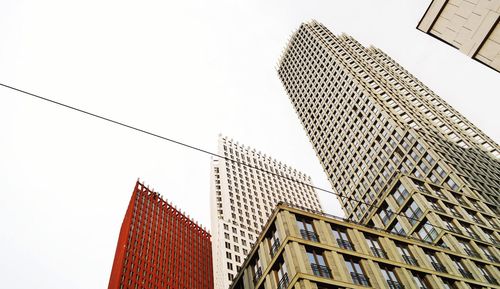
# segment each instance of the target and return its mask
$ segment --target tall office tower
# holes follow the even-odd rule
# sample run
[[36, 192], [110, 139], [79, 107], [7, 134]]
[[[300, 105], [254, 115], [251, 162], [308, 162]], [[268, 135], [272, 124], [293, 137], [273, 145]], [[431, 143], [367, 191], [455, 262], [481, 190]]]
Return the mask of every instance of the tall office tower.
[[157, 193], [137, 182], [122, 224], [109, 283], [108, 289], [129, 288], [209, 289], [213, 289], [212, 260], [210, 234], [199, 225], [167, 202]]
[[321, 211], [321, 207], [315, 191], [311, 186], [311, 181], [310, 177], [260, 152], [240, 144], [226, 137], [219, 136], [218, 147], [218, 153], [229, 160], [213, 159], [211, 170], [211, 216], [214, 277], [215, 289], [227, 289], [238, 271], [265, 223], [278, 202], [284, 201], [312, 209]]
[[429, 242], [473, 256], [478, 256], [482, 249], [495, 251], [500, 244], [500, 208], [500, 149], [498, 145], [427, 87], [379, 49], [372, 47], [366, 48], [347, 35], [336, 36], [319, 23], [313, 21], [302, 25], [293, 35], [280, 61], [278, 73], [327, 175], [333, 187], [340, 195], [339, 200], [349, 219], [404, 235], [417, 237]]
[[450, 45], [470, 57], [500, 72], [500, 0], [477, 0], [473, 1], [463, 0], [433, 0], [416, 28]]

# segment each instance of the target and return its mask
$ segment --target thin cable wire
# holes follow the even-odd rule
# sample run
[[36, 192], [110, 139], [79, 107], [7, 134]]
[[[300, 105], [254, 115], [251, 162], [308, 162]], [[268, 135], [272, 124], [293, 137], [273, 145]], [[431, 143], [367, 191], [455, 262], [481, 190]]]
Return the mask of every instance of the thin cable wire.
[[[175, 144], [200, 152], [231, 162], [241, 165], [284, 179], [321, 191], [330, 194], [335, 195], [343, 199], [350, 200], [364, 204], [372, 208], [377, 209], [381, 207], [354, 198], [350, 196], [344, 196], [341, 194], [306, 183], [299, 180], [263, 169], [259, 167], [236, 160], [187, 144], [146, 130], [118, 121], [72, 106], [20, 89], [1, 83], [0, 86], [25, 94], [50, 103], [94, 117], [108, 122], [134, 130]], [[407, 216], [401, 213], [392, 212], [391, 214], [401, 216], [411, 221], [411, 220], [419, 222], [419, 219]], [[451, 230], [446, 228], [430, 224], [434, 227], [446, 231], [456, 233]]]

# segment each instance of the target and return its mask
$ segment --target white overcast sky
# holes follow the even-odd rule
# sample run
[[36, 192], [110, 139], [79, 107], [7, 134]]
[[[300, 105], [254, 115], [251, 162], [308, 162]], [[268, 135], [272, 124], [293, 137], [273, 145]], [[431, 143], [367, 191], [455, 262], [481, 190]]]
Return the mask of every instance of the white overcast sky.
[[[291, 33], [304, 21], [316, 18], [337, 34], [344, 32], [353, 36], [365, 45], [373, 45], [385, 51], [498, 142], [500, 135], [498, 109], [500, 102], [500, 75], [444, 44], [416, 30], [416, 26], [430, 1], [353, 1], [228, 0], [136, 1], [5, 0], [0, 2], [0, 82], [51, 98], [215, 152], [218, 133], [222, 133], [262, 151], [311, 175], [315, 184], [326, 189], [329, 185], [276, 73], [276, 63]], [[3, 288], [86, 288], [105, 288], [108, 282], [120, 226], [136, 179], [140, 178], [209, 228], [209, 169], [210, 157], [154, 138], [64, 109], [0, 87], [0, 278]], [[338, 213], [337, 199], [320, 193], [323, 206], [330, 212]]]

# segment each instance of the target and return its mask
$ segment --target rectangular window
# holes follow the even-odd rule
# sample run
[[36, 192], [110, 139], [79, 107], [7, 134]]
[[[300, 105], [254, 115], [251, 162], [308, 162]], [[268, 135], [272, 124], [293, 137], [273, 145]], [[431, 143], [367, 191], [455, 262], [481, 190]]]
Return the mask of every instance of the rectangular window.
[[416, 202], [412, 201], [410, 205], [409, 204], [406, 210], [405, 209], [405, 214], [412, 225], [416, 224], [419, 220], [423, 213], [419, 206], [418, 206]]
[[305, 218], [297, 218], [297, 224], [299, 228], [300, 233], [303, 239], [319, 242], [319, 238], [315, 231], [312, 221]]
[[394, 191], [392, 194], [398, 205], [401, 205], [407, 197], [409, 194], [406, 188], [401, 184], [394, 190]]
[[369, 278], [365, 275], [363, 270], [358, 259], [350, 258], [346, 258], [345, 261], [346, 266], [350, 274], [354, 284], [366, 286], [370, 286]]
[[323, 254], [323, 252], [317, 250], [309, 249], [307, 251], [307, 255], [314, 275], [328, 278], [332, 278], [331, 272], [326, 263]]
[[420, 228], [418, 231], [418, 234], [421, 239], [427, 242], [431, 242], [435, 240], [438, 234], [437, 230], [435, 229], [433, 225], [431, 225], [429, 221], [425, 221], [425, 222]]
[[367, 236], [366, 240], [374, 256], [381, 258], [387, 258], [387, 255], [385, 251], [381, 247], [377, 237], [373, 236]]
[[404, 287], [399, 281], [392, 267], [382, 266], [380, 267], [381, 271], [381, 272], [387, 283], [390, 289], [404, 289]]
[[416, 260], [409, 249], [408, 245], [400, 243], [396, 243], [396, 246], [398, 251], [401, 255], [403, 259], [406, 263], [414, 266], [418, 266], [418, 264]]
[[346, 229], [333, 226], [331, 227], [335, 240], [336, 238], [337, 243], [341, 248], [350, 250], [354, 250], [354, 246], [350, 241], [350, 240], [346, 231]]

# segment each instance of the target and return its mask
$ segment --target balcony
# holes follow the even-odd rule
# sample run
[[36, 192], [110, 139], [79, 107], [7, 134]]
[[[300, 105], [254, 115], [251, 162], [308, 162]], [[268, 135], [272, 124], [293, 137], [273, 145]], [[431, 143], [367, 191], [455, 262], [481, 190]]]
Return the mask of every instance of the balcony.
[[447, 271], [445, 267], [441, 264], [436, 262], [431, 262], [432, 265], [436, 271], [440, 272], [447, 273]]
[[447, 224], [447, 229], [455, 233], [460, 234], [461, 234], [460, 230], [457, 228], [451, 225]]
[[311, 267], [314, 275], [327, 278], [332, 278], [331, 270], [326, 266], [317, 264], [315, 263], [311, 263]]
[[314, 241], [315, 242], [319, 242], [319, 238], [317, 234], [313, 231], [310, 231], [302, 229], [301, 228], [300, 233], [303, 239], [308, 240]]
[[387, 255], [385, 251], [379, 248], [371, 247], [370, 248], [374, 256], [381, 258], [383, 258], [387, 259]]
[[403, 289], [406, 287], [400, 283], [396, 281], [390, 280], [386, 280], [390, 289]]
[[464, 277], [469, 279], [473, 279], [473, 277], [472, 273], [463, 269], [459, 268], [458, 270], [461, 274]]
[[411, 256], [407, 255], [402, 255], [402, 257], [405, 262], [410, 265], [417, 266], [418, 266], [418, 264], [415, 258]]
[[253, 281], [255, 285], [258, 281], [259, 281], [262, 276], [262, 268], [259, 267], [255, 273], [254, 271], [254, 276]]
[[480, 258], [480, 255], [476, 252], [470, 249], [466, 248], [464, 248], [464, 250], [466, 253], [468, 255], [472, 257]]
[[489, 275], [483, 275], [487, 281], [488, 283], [496, 285], [499, 285], [498, 281], [496, 279]]
[[339, 246], [341, 248], [349, 250], [354, 251], [354, 247], [352, 243], [350, 241], [337, 238], [338, 239], [336, 239]]
[[275, 239], [271, 246], [270, 251], [271, 257], [275, 257], [274, 256], [278, 250], [280, 246], [280, 241], [279, 239]]
[[354, 284], [365, 286], [370, 286], [370, 283], [368, 278], [363, 274], [355, 273], [356, 272], [351, 272], [350, 274]]
[[277, 289], [283, 289], [287, 288], [289, 284], [289, 280], [288, 275], [286, 272], [280, 280], [279, 280], [278, 284]]
[[431, 203], [431, 208], [436, 211], [438, 211], [444, 213], [445, 213], [444, 209], [440, 207], [440, 206], [433, 203], [432, 205]]
[[498, 262], [498, 259], [494, 256], [489, 254], [485, 254], [488, 260], [492, 262]]

